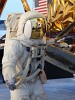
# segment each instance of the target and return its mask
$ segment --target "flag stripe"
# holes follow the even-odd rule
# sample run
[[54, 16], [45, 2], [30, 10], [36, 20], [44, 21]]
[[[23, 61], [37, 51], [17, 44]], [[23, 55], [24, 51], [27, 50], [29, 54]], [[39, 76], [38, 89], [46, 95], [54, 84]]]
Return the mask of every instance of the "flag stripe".
[[40, 0], [37, 2], [42, 3], [47, 3], [47, 0], [44, 0], [40, 1]]
[[47, 7], [46, 7], [42, 6], [44, 7], [39, 7], [35, 8], [35, 10], [42, 9], [47, 9]]
[[37, 10], [40, 12], [47, 12], [47, 10], [45, 9], [41, 10]]
[[[43, 12], [41, 13], [47, 15], [47, 12]], [[40, 12], [39, 10], [38, 12]]]
[[46, 4], [44, 3], [40, 4], [38, 5], [40, 6], [46, 6]]
[[44, 7], [48, 8], [45, 6], [40, 6], [38, 7], [37, 7], [34, 9], [38, 8], [42, 9]]
[[[47, 12], [43, 11], [45, 12], [42, 12], [42, 14], [45, 14], [46, 16]], [[40, 12], [41, 13], [41, 11], [37, 11]]]

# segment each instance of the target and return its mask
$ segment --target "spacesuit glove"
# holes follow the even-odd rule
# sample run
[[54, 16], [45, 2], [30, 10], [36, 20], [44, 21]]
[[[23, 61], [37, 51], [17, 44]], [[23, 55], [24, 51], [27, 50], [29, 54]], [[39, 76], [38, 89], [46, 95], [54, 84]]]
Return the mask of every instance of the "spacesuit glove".
[[14, 79], [11, 83], [11, 81], [6, 81], [6, 84], [8, 88], [12, 91], [14, 91], [16, 88]]

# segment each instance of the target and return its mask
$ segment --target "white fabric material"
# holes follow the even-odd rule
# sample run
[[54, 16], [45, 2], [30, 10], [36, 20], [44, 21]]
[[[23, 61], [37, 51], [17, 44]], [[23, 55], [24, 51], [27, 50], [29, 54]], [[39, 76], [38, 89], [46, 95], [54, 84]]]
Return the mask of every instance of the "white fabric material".
[[[43, 18], [45, 20], [45, 23], [46, 23], [46, 21], [44, 17], [42, 14], [36, 11], [30, 11], [25, 13], [26, 13], [21, 15], [20, 19], [19, 19], [18, 30], [17, 30], [17, 34], [16, 34], [17, 38], [23, 45], [30, 47], [31, 45], [39, 45], [40, 43], [43, 43], [44, 44], [44, 41], [42, 39], [39, 40], [38, 38], [37, 40], [29, 39], [30, 35], [28, 36], [28, 33], [25, 31], [24, 27], [28, 20], [33, 18]], [[29, 31], [32, 31], [30, 30], [30, 27], [28, 28]], [[30, 34], [32, 34], [30, 33]], [[30, 26], [30, 25], [29, 26]], [[27, 26], [28, 27], [28, 26]], [[26, 29], [27, 30], [27, 29]]]
[[[19, 42], [20, 41], [14, 40], [9, 40], [8, 44], [6, 45], [9, 45], [9, 49], [8, 50], [8, 46], [5, 46], [4, 50], [4, 54], [2, 62], [3, 66], [3, 71], [2, 69], [3, 73], [4, 79], [10, 81], [12, 77], [16, 74], [16, 66], [19, 70], [23, 70], [22, 69], [25, 59], [29, 53], [26, 51], [26, 47]], [[25, 97], [23, 98], [28, 98], [27, 100], [29, 100], [29, 99], [29, 95], [34, 92], [33, 97], [35, 95], [36, 96], [40, 96], [38, 95], [44, 94], [43, 86], [42, 85], [40, 80], [38, 78], [37, 81], [33, 83], [31, 82], [32, 83], [28, 82], [30, 83], [27, 82], [23, 84], [17, 89], [13, 91], [11, 91], [11, 100], [23, 100], [19, 98]], [[31, 98], [30, 100], [32, 100]], [[42, 100], [41, 98], [40, 100]]]
[[23, 71], [23, 74], [20, 79], [16, 84], [16, 88], [18, 88], [25, 80], [26, 82], [26, 78], [29, 70], [29, 66], [31, 62], [31, 57], [29, 56], [27, 60], [27, 64], [26, 62], [25, 67]]
[[[32, 19], [33, 18], [43, 18], [45, 21], [46, 23], [45, 17], [40, 13], [36, 11], [31, 11], [27, 12], [21, 15], [20, 19], [19, 20], [18, 28], [17, 35], [18, 36], [22, 34], [26, 34], [28, 33], [23, 33], [24, 29], [23, 31], [24, 26], [28, 20]], [[19, 36], [19, 38], [20, 38], [20, 37]]]
[[[46, 24], [46, 21], [43, 15], [40, 13], [36, 11], [30, 11], [25, 13], [24, 14], [20, 13], [16, 13], [10, 14], [7, 16], [7, 19], [5, 23], [6, 25], [7, 31], [6, 35], [6, 39], [5, 44], [8, 44], [6, 42], [10, 41], [8, 40], [10, 39], [14, 37], [15, 37], [15, 39], [20, 41], [23, 45], [30, 47], [32, 45], [37, 45], [41, 43], [44, 44], [42, 43], [46, 43], [41, 39], [39, 40], [38, 38], [37, 40], [29, 39], [31, 34], [32, 33], [28, 33], [31, 32], [31, 28], [30, 30], [31, 27], [29, 19], [34, 18], [39, 18], [40, 17], [44, 19]], [[28, 25], [29, 23], [29, 27]]]
[[10, 38], [11, 40], [11, 38], [16, 36], [17, 31], [18, 27], [18, 22], [20, 21], [18, 21], [21, 15], [21, 13], [15, 13], [7, 15], [7, 18], [5, 22], [6, 28], [7, 28], [6, 39], [5, 43], [9, 41]]
[[[29, 13], [31, 12], [24, 14], [22, 14], [21, 18], [19, 15], [20, 20], [19, 21], [19, 25], [17, 22], [18, 28], [17, 34], [16, 36], [18, 37], [15, 37], [12, 39], [11, 40], [12, 36], [9, 40], [9, 37], [6, 37], [7, 38], [4, 49], [4, 55], [2, 61], [2, 66], [3, 64], [2, 71], [4, 78], [5, 81], [8, 80], [8, 82], [12, 82], [14, 80], [12, 79], [14, 75], [20, 71], [23, 70], [24, 66], [25, 68], [25, 61], [29, 53], [26, 49], [26, 46], [29, 47], [34, 44], [34, 45], [43, 44], [44, 44], [44, 43], [43, 39], [39, 40], [40, 39], [33, 41], [35, 40], [29, 40], [25, 35], [23, 32], [23, 28], [25, 27], [23, 27], [29, 18], [33, 18], [43, 16], [39, 14], [41, 13], [33, 12]], [[35, 78], [28, 82], [24, 82], [23, 84], [18, 87], [20, 88], [13, 90], [15, 91], [10, 91], [11, 93], [11, 100], [44, 100], [41, 98], [45, 98], [45, 97], [46, 96], [42, 97], [39, 96], [44, 94], [44, 90], [41, 82], [39, 78], [37, 77], [35, 77]], [[7, 27], [8, 36], [10, 35], [10, 28], [8, 24]], [[13, 23], [12, 23], [14, 18], [15, 18], [15, 16], [12, 16], [14, 17], [13, 20], [11, 16], [10, 22], [14, 25], [12, 25], [11, 28], [15, 25]], [[36, 69], [34, 67], [34, 62], [32, 61], [31, 63], [33, 67], [32, 70]], [[34, 99], [38, 97], [40, 99]], [[30, 98], [35, 98], [33, 99]], [[48, 99], [44, 99], [46, 100]], [[15, 20], [16, 22], [16, 19]]]
[[[24, 56], [24, 58], [20, 57], [22, 55], [23, 51], [26, 51], [26, 49], [25, 48], [22, 48], [22, 46], [20, 42], [15, 40], [9, 40], [9, 42], [7, 43], [7, 45], [4, 47], [4, 56], [3, 56], [2, 64], [3, 64], [3, 75], [4, 75], [4, 78], [5, 80], [10, 80], [14, 76], [14, 74], [17, 74], [15, 73], [16, 72], [15, 66], [18, 66], [18, 69], [22, 70], [21, 66], [22, 66], [25, 57], [26, 58], [27, 55], [27, 51], [26, 54], [23, 55]], [[19, 59], [19, 56], [21, 61], [20, 62], [18, 60]], [[25, 50], [24, 50], [25, 49]]]
[[12, 92], [11, 90], [11, 100], [48, 100], [43, 88], [42, 84], [41, 84], [40, 80], [36, 79], [38, 80], [34, 83], [30, 83], [26, 82], [28, 83], [23, 84], [17, 89]]

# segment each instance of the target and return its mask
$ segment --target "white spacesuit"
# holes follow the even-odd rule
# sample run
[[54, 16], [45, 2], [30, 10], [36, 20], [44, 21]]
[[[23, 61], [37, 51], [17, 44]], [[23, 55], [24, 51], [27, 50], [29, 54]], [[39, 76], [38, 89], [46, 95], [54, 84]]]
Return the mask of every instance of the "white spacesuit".
[[[43, 38], [45, 30], [45, 20], [43, 16], [39, 13], [35, 11], [32, 12], [28, 12], [24, 14], [13, 14], [9, 16], [8, 17], [6, 21], [7, 32], [5, 46], [4, 50], [4, 54], [2, 62], [3, 68], [2, 70], [4, 78], [5, 81], [10, 90], [11, 96], [11, 100], [48, 100], [43, 88], [43, 84], [46, 80], [46, 78], [43, 68], [44, 70], [44, 56], [42, 52], [43, 48], [39, 49], [38, 48], [39, 52], [37, 51], [37, 47], [40, 48], [40, 45], [45, 44], [46, 44], [46, 40], [44, 43]], [[36, 70], [40, 69], [39, 70], [39, 71]], [[17, 74], [18, 72], [19, 74], [19, 75]], [[19, 77], [16, 77], [17, 76]]]

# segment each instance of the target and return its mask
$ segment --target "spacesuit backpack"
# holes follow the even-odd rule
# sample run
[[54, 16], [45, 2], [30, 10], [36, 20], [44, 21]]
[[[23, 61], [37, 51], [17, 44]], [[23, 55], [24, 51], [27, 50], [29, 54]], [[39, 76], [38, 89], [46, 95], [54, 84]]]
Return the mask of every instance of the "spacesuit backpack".
[[5, 23], [7, 31], [6, 34], [6, 39], [5, 43], [10, 39], [16, 36], [17, 31], [18, 29], [18, 25], [19, 19], [21, 15], [21, 13], [15, 13], [7, 15], [7, 17]]

